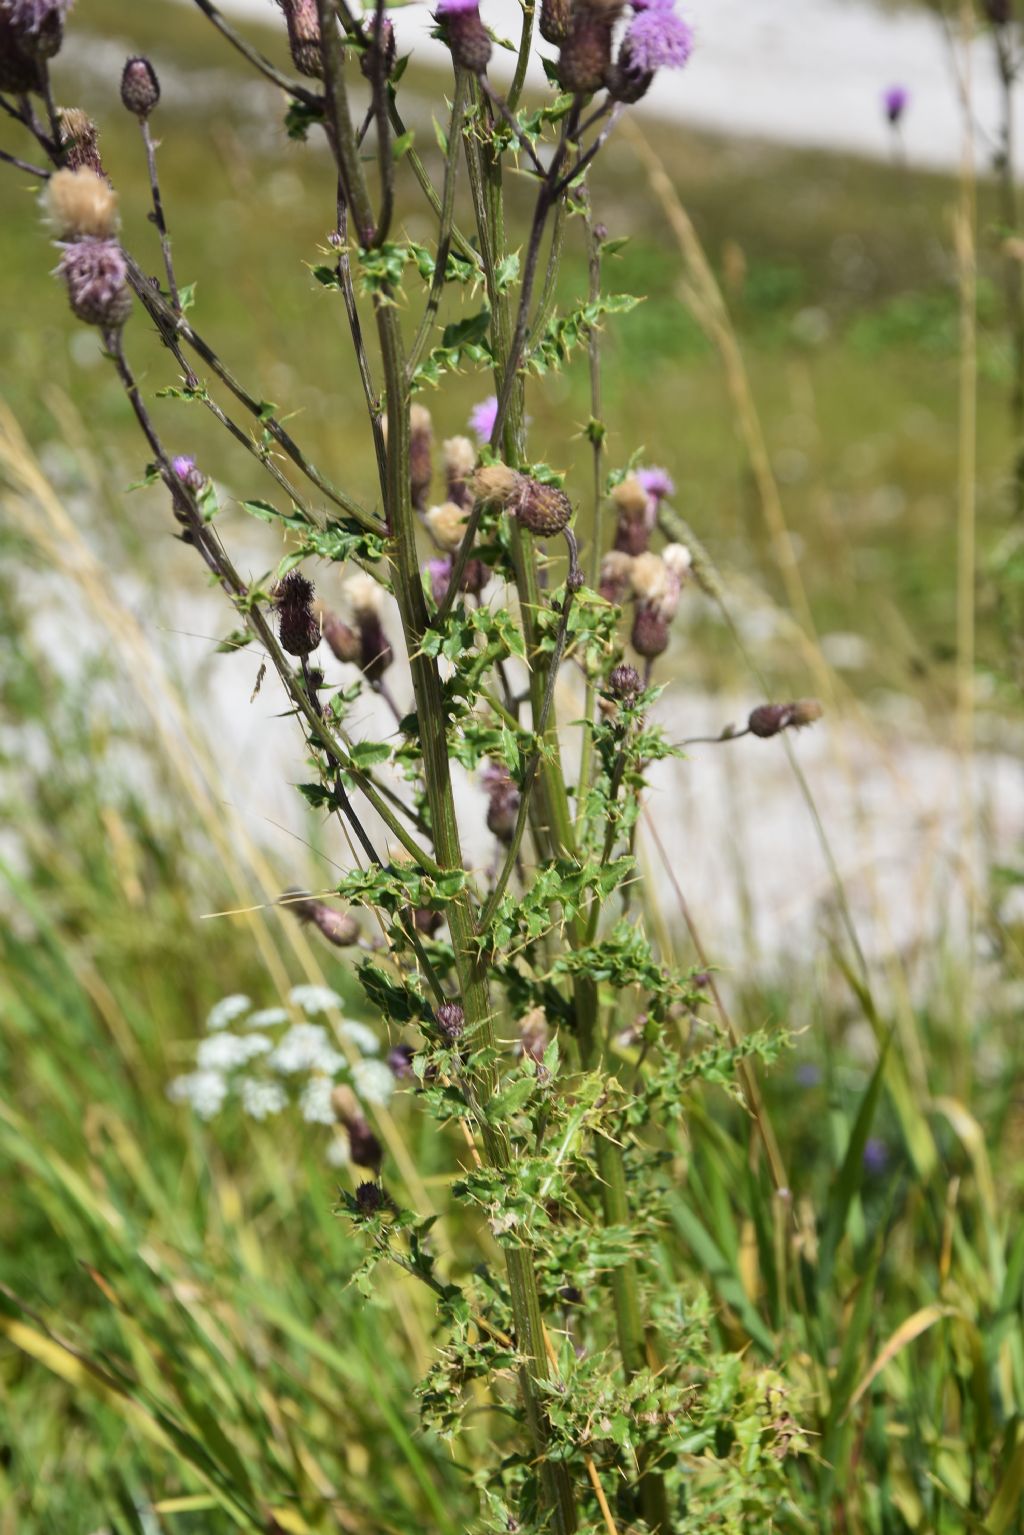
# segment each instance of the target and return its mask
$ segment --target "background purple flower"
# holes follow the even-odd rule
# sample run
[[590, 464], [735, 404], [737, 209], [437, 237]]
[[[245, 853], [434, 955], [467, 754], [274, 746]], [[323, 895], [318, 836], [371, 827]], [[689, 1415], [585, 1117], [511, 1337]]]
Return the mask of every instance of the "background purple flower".
[[908, 89], [901, 85], [892, 85], [885, 90], [882, 97], [884, 109], [889, 122], [895, 126], [903, 116], [909, 104], [910, 96]]
[[671, 4], [660, 0], [660, 3], [650, 4], [636, 14], [625, 35], [624, 49], [628, 57], [630, 70], [648, 75], [662, 68], [682, 68], [688, 61], [694, 45], [694, 35], [692, 27], [683, 17], [677, 14]]
[[491, 437], [497, 416], [498, 401], [496, 396], [491, 396], [476, 405], [470, 413], [469, 422], [470, 428], [482, 442], [488, 442]]
[[675, 484], [665, 469], [657, 467], [638, 469], [636, 476], [639, 482], [648, 495], [659, 501], [673, 495], [675, 491]]
[[430, 584], [431, 593], [435, 602], [439, 604], [443, 601], [447, 593], [453, 566], [453, 562], [450, 555], [429, 560], [426, 564], [426, 571]]

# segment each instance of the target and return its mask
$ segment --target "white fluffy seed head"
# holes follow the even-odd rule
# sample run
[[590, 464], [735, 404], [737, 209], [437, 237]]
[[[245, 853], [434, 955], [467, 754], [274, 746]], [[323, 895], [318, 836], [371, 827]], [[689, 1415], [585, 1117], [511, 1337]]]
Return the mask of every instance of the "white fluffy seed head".
[[425, 520], [428, 528], [438, 545], [447, 552], [453, 552], [459, 548], [465, 532], [467, 511], [452, 502], [446, 502], [432, 508], [426, 513]]
[[635, 557], [632, 563], [630, 575], [633, 594], [640, 602], [653, 605], [659, 602], [666, 593], [669, 579], [669, 573], [664, 561], [660, 556], [651, 552], [645, 552]]
[[55, 172], [48, 181], [44, 197], [47, 218], [61, 240], [95, 239], [110, 240], [118, 227], [117, 195], [104, 178], [85, 167], [76, 170], [64, 169]]
[[378, 582], [366, 573], [361, 572], [347, 579], [343, 586], [343, 591], [351, 609], [357, 618], [366, 616], [380, 617], [383, 609], [383, 590]]

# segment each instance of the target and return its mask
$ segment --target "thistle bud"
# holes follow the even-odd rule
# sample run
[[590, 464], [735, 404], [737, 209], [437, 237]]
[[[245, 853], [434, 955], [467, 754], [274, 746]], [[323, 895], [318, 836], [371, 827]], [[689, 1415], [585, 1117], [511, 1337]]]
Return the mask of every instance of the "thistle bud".
[[521, 485], [519, 496], [511, 509], [519, 522], [537, 537], [549, 537], [564, 531], [572, 516], [572, 505], [566, 493], [559, 488], [526, 478]]
[[355, 630], [336, 615], [322, 609], [320, 615], [323, 637], [332, 653], [339, 662], [351, 664], [359, 662], [362, 651], [360, 636]]
[[429, 410], [422, 405], [414, 404], [410, 412], [410, 476], [413, 506], [421, 512], [425, 506], [433, 476], [432, 459], [432, 422]]
[[323, 74], [323, 65], [319, 19], [316, 0], [277, 0], [285, 16], [291, 55], [295, 66], [299, 73], [309, 78], [321, 79]]
[[396, 1079], [402, 1081], [414, 1079], [413, 1061], [416, 1053], [411, 1044], [403, 1042], [393, 1047], [387, 1054], [386, 1063]]
[[115, 332], [124, 325], [131, 310], [131, 296], [127, 282], [127, 266], [119, 245], [113, 240], [82, 239], [66, 247], [57, 270], [65, 280], [72, 312], [83, 322], [98, 326], [105, 332]]
[[621, 663], [614, 668], [609, 675], [608, 682], [609, 692], [616, 698], [628, 704], [633, 702], [641, 690], [642, 684], [640, 676], [634, 667], [626, 663]]
[[562, 44], [557, 65], [558, 82], [564, 90], [576, 94], [590, 94], [600, 89], [611, 66], [612, 52], [612, 34], [615, 15], [586, 6], [574, 8], [569, 32]]
[[142, 121], [147, 119], [160, 101], [160, 87], [158, 78], [150, 61], [142, 56], [136, 56], [128, 59], [124, 67], [121, 84], [121, 99], [125, 108]]
[[435, 15], [445, 41], [450, 50], [455, 64], [478, 76], [485, 72], [491, 56], [492, 43], [480, 16], [478, 0], [440, 0]]
[[175, 478], [186, 488], [195, 493], [201, 490], [206, 482], [205, 476], [198, 468], [193, 457], [185, 455], [179, 455], [172, 460], [171, 467]]
[[72, 171], [88, 169], [98, 177], [106, 178], [98, 147], [98, 129], [85, 112], [77, 108], [61, 108], [58, 113], [63, 166]]
[[66, 241], [112, 241], [117, 227], [117, 196], [106, 180], [91, 169], [84, 167], [76, 170], [64, 169], [57, 171], [49, 178], [45, 193], [45, 205], [48, 219], [60, 239]]
[[521, 800], [520, 791], [504, 765], [492, 762], [487, 764], [482, 775], [482, 780], [488, 796], [488, 807], [486, 821], [488, 828], [497, 839], [507, 846], [511, 843], [516, 827]]
[[379, 35], [377, 29], [377, 18], [376, 13], [363, 24], [369, 40], [369, 45], [361, 56], [360, 65], [363, 76], [371, 81], [376, 77], [379, 69], [385, 79], [390, 77], [396, 61], [397, 47], [393, 23], [387, 16], [382, 17]]
[[331, 1104], [338, 1121], [344, 1126], [348, 1137], [351, 1159], [354, 1164], [379, 1172], [383, 1157], [383, 1149], [361, 1110], [358, 1100], [350, 1088], [341, 1084], [332, 1091]]
[[660, 655], [667, 649], [669, 641], [669, 623], [655, 605], [645, 603], [637, 606], [631, 636], [631, 642], [637, 653], [647, 659], [653, 659]]
[[314, 585], [297, 570], [292, 570], [275, 586], [272, 596], [278, 615], [280, 641], [285, 650], [294, 656], [307, 657], [320, 642], [320, 626], [313, 609]]
[[446, 1001], [435, 1010], [435, 1018], [439, 1030], [445, 1039], [449, 1041], [454, 1041], [461, 1037], [465, 1024], [465, 1015], [462, 1006], [456, 1002]]
[[822, 706], [817, 700], [805, 699], [777, 705], [767, 704], [759, 706], [752, 711], [748, 719], [748, 728], [751, 733], [761, 738], [770, 738], [788, 729], [801, 729], [820, 719], [823, 714]]
[[539, 28], [541, 36], [547, 41], [554, 44], [562, 44], [570, 34], [573, 8], [572, 0], [542, 0], [540, 13]]
[[349, 913], [338, 912], [321, 901], [311, 897], [295, 898], [295, 893], [289, 893], [286, 903], [290, 911], [304, 924], [310, 924], [316, 927], [329, 943], [337, 947], [348, 947], [358, 942], [360, 935], [360, 929], [354, 917]]
[[368, 1219], [379, 1213], [387, 1203], [387, 1197], [383, 1189], [379, 1184], [374, 1182], [364, 1181], [357, 1186], [354, 1197], [357, 1213], [362, 1219]]

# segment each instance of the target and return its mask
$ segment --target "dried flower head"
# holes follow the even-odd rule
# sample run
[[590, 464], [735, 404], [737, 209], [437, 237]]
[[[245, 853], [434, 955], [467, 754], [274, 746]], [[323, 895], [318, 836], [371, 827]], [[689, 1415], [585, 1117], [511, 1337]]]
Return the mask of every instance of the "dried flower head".
[[467, 515], [466, 509], [453, 502], [447, 502], [440, 506], [433, 507], [426, 513], [425, 520], [428, 529], [438, 546], [449, 552], [454, 552], [460, 547], [465, 531]]
[[487, 825], [493, 835], [506, 845], [512, 842], [521, 802], [521, 792], [503, 763], [491, 762], [485, 766], [481, 778], [488, 796]]
[[410, 475], [413, 505], [420, 511], [425, 506], [433, 475], [432, 460], [432, 419], [429, 411], [424, 405], [412, 404], [410, 411]]
[[613, 26], [620, 7], [613, 11], [606, 11], [591, 5], [576, 5], [573, 11], [569, 32], [561, 46], [557, 67], [558, 82], [563, 89], [574, 94], [589, 94], [601, 88], [611, 66]]
[[647, 550], [656, 519], [657, 506], [645, 489], [636, 475], [630, 474], [611, 491], [611, 499], [618, 515], [614, 547], [620, 551], [636, 557]]
[[465, 1024], [465, 1015], [462, 1007], [458, 1002], [446, 1001], [435, 1010], [435, 1018], [439, 1029], [444, 1038], [450, 1041], [458, 1039], [462, 1034]]
[[451, 51], [454, 63], [474, 74], [481, 75], [486, 71], [492, 52], [491, 40], [480, 16], [478, 0], [441, 0], [434, 14], [444, 39]]
[[319, 20], [316, 0], [277, 0], [285, 16], [291, 55], [296, 69], [307, 78], [322, 78], [323, 66]]
[[384, 592], [379, 583], [366, 573], [361, 572], [350, 577], [344, 584], [342, 589], [349, 605], [358, 620], [369, 615], [380, 617], [383, 611]]
[[160, 84], [154, 68], [150, 61], [143, 55], [128, 58], [124, 67], [121, 84], [121, 100], [126, 109], [141, 120], [147, 119], [160, 101]]
[[672, 543], [665, 546], [662, 551], [661, 557], [669, 572], [676, 577], [679, 582], [683, 583], [691, 572], [693, 561], [691, 552], [686, 546], [679, 543]]
[[98, 146], [98, 131], [95, 124], [83, 110], [76, 108], [61, 108], [58, 113], [62, 154], [65, 168], [73, 171], [87, 168], [99, 176], [105, 176]]
[[612, 550], [607, 552], [603, 558], [600, 571], [599, 588], [600, 595], [613, 604], [620, 605], [631, 589], [631, 577], [633, 562], [633, 557], [621, 550]]
[[65, 281], [72, 310], [79, 320], [98, 326], [106, 332], [118, 331], [125, 323], [131, 310], [131, 296], [127, 281], [127, 267], [123, 253], [115, 240], [77, 240], [66, 248], [57, 269]]
[[565, 492], [559, 488], [530, 478], [524, 478], [520, 486], [519, 493], [511, 509], [519, 522], [537, 537], [550, 537], [563, 531], [569, 524], [572, 514], [572, 504]]
[[84, 167], [76, 170], [62, 169], [52, 174], [46, 186], [45, 205], [48, 218], [55, 231], [62, 240], [74, 241], [88, 239], [111, 241], [117, 227], [117, 195], [104, 178], [91, 169]]
[[506, 465], [500, 463], [481, 467], [476, 471], [471, 483], [471, 489], [476, 500], [488, 504], [494, 504], [508, 508], [520, 494], [524, 477]]
[[667, 591], [669, 582], [669, 573], [664, 561], [660, 556], [652, 552], [644, 552], [632, 561], [630, 573], [632, 592], [640, 602], [656, 603], [664, 597]]
[[534, 1007], [519, 1020], [519, 1052], [522, 1056], [539, 1064], [543, 1063], [544, 1053], [550, 1041], [551, 1031], [543, 1008]]
[[448, 500], [462, 507], [470, 498], [468, 486], [477, 463], [477, 451], [470, 439], [464, 436], [458, 436], [445, 440], [442, 449]]
[[489, 442], [493, 432], [497, 417], [498, 407], [498, 400], [496, 395], [491, 395], [476, 405], [471, 412], [469, 419], [469, 426], [481, 442]]
[[291, 570], [275, 587], [272, 594], [278, 618], [280, 640], [283, 648], [292, 655], [306, 658], [320, 642], [320, 625], [313, 608], [314, 584], [297, 570]]
[[761, 738], [770, 738], [788, 729], [801, 729], [819, 720], [823, 714], [823, 708], [817, 700], [805, 699], [782, 704], [767, 704], [759, 706], [752, 711], [748, 719], [748, 731]]

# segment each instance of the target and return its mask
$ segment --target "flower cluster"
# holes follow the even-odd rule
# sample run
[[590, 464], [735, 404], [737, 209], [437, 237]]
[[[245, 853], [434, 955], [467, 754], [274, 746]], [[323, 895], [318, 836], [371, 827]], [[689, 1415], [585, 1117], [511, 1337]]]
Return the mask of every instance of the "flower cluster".
[[[359, 1105], [387, 1105], [400, 1073], [379, 1058], [379, 1040], [365, 1024], [341, 1017], [342, 999], [329, 987], [299, 984], [289, 991], [288, 1006], [255, 1009], [248, 995], [230, 994], [212, 1008], [206, 1020], [206, 1035], [197, 1045], [194, 1070], [170, 1082], [167, 1095], [175, 1102], [189, 1104], [201, 1119], [212, 1120], [233, 1097], [248, 1117], [260, 1121], [279, 1115], [294, 1104], [305, 1122], [330, 1127], [337, 1131], [328, 1156], [335, 1167], [350, 1159], [362, 1166], [373, 1165], [372, 1133]], [[336, 1025], [330, 1029], [320, 1019], [333, 1014]], [[340, 1100], [348, 1116], [339, 1110], [338, 1093], [348, 1094]], [[356, 1126], [355, 1140], [348, 1119]]]
[[694, 44], [693, 26], [675, 10], [675, 0], [631, 0], [632, 16], [624, 32], [617, 54], [613, 59], [614, 30], [625, 8], [622, 0], [547, 0], [542, 11], [541, 32], [547, 39], [560, 45], [557, 73], [562, 88], [577, 95], [590, 94], [606, 87], [612, 99], [630, 105], [645, 96], [658, 70], [683, 68], [690, 58]]

